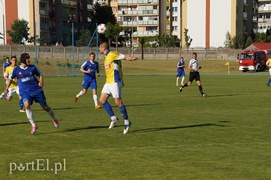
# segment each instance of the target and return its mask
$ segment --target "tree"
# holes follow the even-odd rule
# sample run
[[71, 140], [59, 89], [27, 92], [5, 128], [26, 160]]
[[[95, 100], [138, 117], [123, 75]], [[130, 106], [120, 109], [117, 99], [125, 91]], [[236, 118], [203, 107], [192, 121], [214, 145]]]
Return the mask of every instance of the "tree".
[[80, 32], [79, 40], [76, 41], [76, 45], [79, 46], [87, 46], [91, 37], [91, 31], [87, 29], [83, 28], [82, 28]]
[[[14, 22], [15, 23], [11, 24], [11, 29], [9, 30], [7, 30], [7, 34], [11, 37], [12, 41], [17, 44], [24, 44], [24, 43], [29, 41], [30, 39], [29, 35], [29, 31], [28, 22], [26, 20], [22, 19], [20, 19], [14, 20]], [[25, 41], [25, 42], [23, 41], [24, 39]]]
[[105, 33], [105, 35], [108, 39], [109, 41], [109, 45], [111, 40], [112, 41], [115, 40], [116, 46], [116, 52], [118, 48], [118, 43], [119, 33], [124, 29], [120, 26], [118, 25], [120, 24], [115, 23], [117, 24], [113, 24], [110, 22], [108, 23], [107, 24], [107, 29]]
[[233, 47], [232, 42], [232, 38], [229, 32], [230, 31], [227, 31], [226, 36], [226, 40], [224, 42], [225, 47], [230, 48], [232, 48]]
[[188, 37], [188, 29], [185, 28], [184, 31], [184, 37], [185, 43], [187, 50], [188, 50], [193, 40], [192, 37], [191, 39], [189, 35]]
[[253, 40], [251, 36], [249, 36], [246, 41], [245, 48], [249, 46], [253, 43]]
[[117, 22], [116, 19], [115, 15], [114, 15], [111, 7], [107, 6], [102, 6], [98, 3], [96, 3], [93, 8], [93, 9], [90, 10], [89, 15], [91, 22], [97, 24], [95, 23], [102, 24], [100, 23], [106, 24], [110, 22], [111, 23], [114, 25]]

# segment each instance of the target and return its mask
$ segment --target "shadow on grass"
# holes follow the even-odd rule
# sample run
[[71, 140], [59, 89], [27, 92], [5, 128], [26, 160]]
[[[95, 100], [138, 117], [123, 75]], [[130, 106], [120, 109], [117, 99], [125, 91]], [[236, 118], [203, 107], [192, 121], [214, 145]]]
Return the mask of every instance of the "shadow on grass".
[[[0, 124], [0, 128], [2, 126], [7, 126], [16, 125], [25, 124], [29, 124], [30, 125], [29, 121], [26, 120], [25, 122], [20, 122], [8, 123]], [[47, 121], [37, 121], [40, 122], [49, 122]]]
[[215, 95], [209, 95], [205, 98], [209, 98], [212, 97], [210, 98], [215, 97], [226, 97], [235, 96], [239, 96], [243, 94], [217, 94]]
[[185, 126], [181, 126], [167, 127], [153, 128], [141, 129], [137, 130], [133, 130], [130, 132], [128, 133], [144, 132], [153, 132], [160, 131], [169, 130], [180, 129], [191, 128], [204, 127], [213, 126], [222, 127], [226, 127], [225, 125], [221, 125], [213, 123], [209, 123], [205, 124], [200, 124]]

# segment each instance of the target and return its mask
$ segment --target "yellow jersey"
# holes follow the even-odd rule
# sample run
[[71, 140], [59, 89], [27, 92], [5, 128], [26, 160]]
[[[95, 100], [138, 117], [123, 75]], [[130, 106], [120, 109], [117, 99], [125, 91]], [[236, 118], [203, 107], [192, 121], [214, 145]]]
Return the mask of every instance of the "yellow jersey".
[[[10, 77], [11, 76], [13, 69], [17, 66], [8, 66], [5, 71], [5, 76]], [[16, 88], [18, 86], [17, 79], [18, 78], [15, 78], [11, 80], [11, 83], [10, 88]]]
[[271, 66], [271, 58], [269, 58], [267, 62], [266, 61], [266, 65], [268, 66], [269, 69]]
[[124, 59], [124, 55], [117, 52], [114, 52], [109, 50], [106, 54], [105, 57], [104, 61], [104, 65], [106, 77], [106, 83], [108, 84], [116, 82], [122, 82], [123, 84], [123, 75], [122, 70], [121, 59]]

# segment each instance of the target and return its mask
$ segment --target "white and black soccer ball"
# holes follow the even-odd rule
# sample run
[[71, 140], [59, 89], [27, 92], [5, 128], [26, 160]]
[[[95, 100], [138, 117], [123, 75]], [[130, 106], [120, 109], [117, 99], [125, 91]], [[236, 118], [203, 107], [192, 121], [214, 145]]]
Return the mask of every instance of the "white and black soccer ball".
[[97, 27], [97, 29], [98, 33], [103, 34], [105, 33], [107, 29], [106, 25], [102, 23], [103, 24], [99, 24]]

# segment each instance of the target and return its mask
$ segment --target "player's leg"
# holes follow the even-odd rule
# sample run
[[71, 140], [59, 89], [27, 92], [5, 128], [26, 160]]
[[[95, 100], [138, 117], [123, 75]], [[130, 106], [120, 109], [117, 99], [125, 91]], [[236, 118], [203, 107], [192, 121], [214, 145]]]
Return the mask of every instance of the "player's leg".
[[90, 82], [84, 80], [82, 83], [82, 85], [83, 89], [75, 96], [74, 101], [75, 102], [77, 102], [79, 97], [86, 94], [88, 89], [90, 86]]
[[92, 89], [93, 99], [95, 105], [95, 109], [100, 109], [101, 107], [98, 103], [97, 89], [97, 85], [96, 80], [93, 80], [90, 85], [91, 89]]
[[112, 109], [111, 105], [107, 101], [110, 95], [113, 88], [114, 84], [105, 84], [102, 90], [99, 101], [100, 101], [100, 102], [106, 111], [109, 116], [111, 120], [110, 124], [109, 129], [113, 128], [116, 123], [117, 123], [118, 119], [115, 115], [115, 114]]
[[202, 97], [204, 97], [208, 95], [204, 93], [203, 90], [200, 79], [200, 77], [199, 72], [198, 74], [195, 78], [196, 82], [197, 82], [198, 88], [200, 92]]
[[17, 86], [16, 90], [17, 96], [18, 94], [19, 104], [19, 112], [25, 112], [23, 109], [23, 101], [19, 93], [19, 89]]
[[267, 86], [270, 87], [271, 79], [271, 67], [269, 70], [270, 78], [268, 79]]
[[26, 95], [26, 96], [23, 95], [22, 97], [24, 104], [26, 115], [32, 127], [31, 130], [31, 134], [34, 134], [38, 128], [38, 127], [35, 122], [34, 119], [33, 114], [31, 109], [31, 105], [33, 101], [34, 100], [30, 97]]
[[56, 117], [55, 116], [54, 112], [48, 105], [46, 101], [46, 98], [43, 91], [39, 94], [39, 95], [35, 97], [35, 101], [39, 103], [42, 108], [48, 113], [52, 120], [55, 127], [56, 128], [60, 127], [59, 126], [59, 122], [58, 122]]
[[123, 134], [129, 133], [128, 132], [128, 131], [131, 125], [131, 123], [128, 118], [128, 114], [126, 108], [126, 107], [123, 103], [122, 98], [121, 83], [119, 83], [117, 89], [116, 89], [117, 91], [116, 92], [112, 92], [112, 97], [113, 95], [115, 103], [119, 108], [120, 112], [124, 120], [124, 129]]
[[176, 81], [176, 86], [179, 86], [179, 79], [181, 75], [179, 70], [177, 70]]

